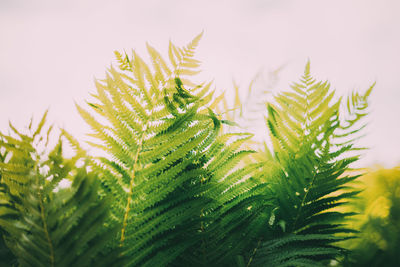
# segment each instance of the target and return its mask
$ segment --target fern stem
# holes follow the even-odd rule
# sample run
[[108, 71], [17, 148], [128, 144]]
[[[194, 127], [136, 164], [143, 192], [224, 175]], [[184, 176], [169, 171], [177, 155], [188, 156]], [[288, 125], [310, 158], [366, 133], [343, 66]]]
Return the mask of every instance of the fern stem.
[[258, 242], [256, 247], [255, 247], [251, 256], [246, 266], [247, 267], [249, 267], [251, 263], [254, 258], [254, 256], [255, 256], [258, 249], [261, 244], [262, 240], [262, 238], [260, 238]]
[[[306, 101], [305, 114], [304, 121], [305, 127], [305, 131], [311, 131], [310, 126], [310, 115], [309, 111], [310, 99], [309, 100], [310, 95], [309, 91], [312, 84], [307, 81], [307, 80], [311, 78], [309, 72], [310, 71], [306, 69], [306, 71], [304, 77], [306, 80], [305, 84], [306, 86]], [[298, 220], [300, 216], [302, 209], [307, 198], [309, 192], [313, 186], [316, 176], [315, 172], [313, 170], [313, 177], [309, 185], [307, 190], [304, 195], [300, 205], [292, 227], [292, 231], [294, 231]], [[301, 139], [306, 140], [309, 142], [307, 136], [306, 136], [303, 131], [301, 138]]]
[[312, 188], [314, 184], [316, 178], [316, 174], [314, 173], [312, 180], [310, 183], [308, 188], [303, 197], [302, 201], [300, 205], [295, 219], [292, 227], [292, 231], [294, 231], [298, 220], [300, 216], [301, 212], [307, 198], [308, 194]]
[[142, 149], [142, 145], [144, 137], [144, 133], [147, 128], [147, 124], [140, 137], [137, 150], [135, 156], [132, 173], [132, 176], [130, 182], [128, 196], [127, 203], [123, 220], [123, 226], [121, 230], [121, 235], [120, 244], [121, 248], [125, 239], [125, 233], [127, 226], [127, 222], [130, 210], [130, 207], [132, 199], [133, 190], [135, 175], [136, 167], [138, 160], [139, 155]]

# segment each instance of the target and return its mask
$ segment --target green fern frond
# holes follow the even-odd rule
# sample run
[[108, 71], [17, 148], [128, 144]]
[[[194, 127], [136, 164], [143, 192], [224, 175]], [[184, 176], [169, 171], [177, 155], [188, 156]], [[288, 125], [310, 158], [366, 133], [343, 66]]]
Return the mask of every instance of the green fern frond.
[[288, 266], [305, 266], [309, 267], [314, 266], [326, 266], [326, 262], [322, 263], [320, 259], [333, 258], [339, 255], [343, 252], [343, 249], [330, 244], [343, 239], [335, 238], [335, 237], [322, 234], [314, 234], [302, 235], [296, 234], [298, 235], [290, 235], [265, 242], [258, 248], [257, 257], [252, 261], [251, 266], [275, 266], [279, 267]]
[[[111, 159], [99, 158], [93, 162], [96, 170], [102, 174], [102, 183], [106, 194], [110, 193], [115, 196], [112, 216], [114, 223], [120, 225], [119, 244], [129, 256], [128, 266], [152, 262], [153, 256], [165, 249], [169, 235], [174, 235], [173, 229], [178, 227], [179, 223], [189, 220], [197, 213], [206, 202], [195, 195], [189, 195], [179, 200], [166, 202], [166, 198], [171, 198], [175, 191], [199, 178], [199, 166], [190, 172], [192, 162], [198, 160], [207, 140], [216, 130], [208, 117], [198, 114], [198, 98], [185, 89], [181, 80], [170, 76], [197, 67], [196, 61], [192, 59], [194, 50], [199, 40], [200, 36], [186, 47], [178, 48], [170, 43], [170, 58], [172, 70], [165, 62], [157, 51], [148, 44], [148, 49], [153, 65], [153, 70], [134, 52], [128, 68], [122, 67], [123, 74], [111, 68], [104, 83], [96, 82], [97, 92], [95, 97], [100, 103], [93, 103], [91, 106], [97, 114], [105, 119], [106, 124], [100, 123], [86, 111], [78, 106], [78, 111], [95, 132], [92, 136], [104, 143], [99, 145], [109, 153]], [[159, 239], [159, 245], [148, 245]], [[194, 209], [189, 203], [195, 204], [198, 208]], [[117, 59], [121, 61], [121, 56], [117, 55]], [[176, 219], [176, 226], [171, 220]], [[164, 221], [171, 221], [168, 225]]]
[[[1, 162], [0, 169], [1, 178], [0, 183], [0, 230], [1, 237], [14, 256], [14, 262], [18, 261], [18, 266], [90, 266], [94, 264], [98, 266], [108, 266], [115, 260], [119, 261], [118, 251], [109, 250], [108, 261], [103, 257], [109, 242], [115, 235], [116, 228], [106, 227], [105, 223], [109, 216], [109, 209], [106, 199], [100, 200], [98, 196], [98, 183], [93, 174], [86, 173], [86, 165], [79, 168], [75, 166], [79, 160], [83, 160], [80, 154], [70, 159], [63, 158], [63, 142], [61, 138], [51, 151], [46, 153], [50, 130], [45, 131], [46, 112], [35, 131], [30, 127], [31, 133], [27, 135], [21, 134], [14, 127], [13, 131], [19, 138], [3, 135], [3, 140], [0, 144], [1, 150], [11, 153], [11, 157]], [[63, 136], [68, 137], [70, 141], [81, 154], [77, 142], [63, 130]], [[68, 182], [72, 185], [62, 185]]]
[[[254, 219], [264, 215], [265, 208], [270, 206], [271, 198], [263, 195], [268, 189], [266, 183], [258, 183], [262, 174], [259, 163], [240, 168], [243, 159], [254, 151], [242, 150], [242, 146], [251, 136], [247, 134], [239, 134], [219, 136], [222, 123], [230, 123], [219, 116], [213, 110], [223, 98], [223, 94], [213, 100], [213, 91], [209, 91], [212, 83], [197, 85], [180, 76], [196, 74], [200, 63], [192, 57], [202, 34], [182, 49], [170, 43], [168, 64], [155, 49], [147, 45], [152, 63], [151, 69], [135, 52], [126, 69], [122, 63], [119, 71], [110, 67], [106, 80], [96, 82], [97, 94], [93, 96], [98, 102], [89, 104], [95, 116], [78, 106], [78, 111], [93, 130], [94, 141], [90, 143], [108, 153], [107, 157], [93, 159], [92, 166], [99, 175], [103, 186], [103, 194], [113, 196], [111, 223], [120, 226], [120, 232], [112, 245], [121, 247], [128, 259], [125, 266], [171, 266], [204, 265], [232, 262], [236, 255], [249, 246], [262, 227], [261, 220]], [[250, 237], [243, 242], [236, 242], [240, 235], [246, 233]], [[124, 56], [117, 55], [117, 60], [124, 62]], [[228, 147], [224, 142], [231, 142]]]
[[42, 147], [43, 150], [43, 144], [46, 147], [52, 127], [47, 128], [46, 141], [44, 139], [43, 129], [46, 119], [48, 111], [46, 111], [38, 124], [37, 128], [34, 130], [30, 127], [31, 134], [22, 134], [10, 123], [10, 127], [15, 135], [5, 135], [0, 132], [0, 148], [7, 152], [9, 157], [7, 161], [4, 158], [3, 162], [0, 162], [1, 182], [6, 184], [9, 187], [11, 194], [21, 196], [25, 194], [29, 189], [29, 176], [37, 161], [43, 151], [40, 151], [36, 148]]
[[[104, 201], [98, 201], [94, 177], [88, 175], [81, 170], [74, 179], [74, 181], [70, 188], [61, 190], [55, 194], [51, 194], [46, 197], [39, 192], [43, 190], [32, 184], [32, 192], [29, 192], [24, 200], [25, 213], [20, 217], [23, 228], [19, 230], [21, 233], [16, 242], [16, 247], [15, 251], [21, 265], [24, 266], [91, 266], [97, 258], [103, 251], [107, 243], [113, 236], [115, 232], [112, 228], [104, 231], [104, 223], [108, 215], [108, 208]], [[103, 261], [101, 266], [108, 266]], [[51, 198], [51, 202], [45, 199]]]
[[[268, 126], [273, 147], [273, 155], [270, 159], [277, 166], [269, 179], [273, 185], [273, 190], [277, 197], [277, 204], [278, 208], [273, 228], [276, 233], [280, 233], [275, 241], [267, 241], [262, 244], [254, 258], [256, 262], [273, 266], [316, 266], [324, 261], [337, 258], [343, 251], [332, 243], [351, 237], [354, 232], [344, 224], [345, 218], [354, 214], [334, 211], [336, 207], [347, 203], [350, 198], [354, 198], [360, 191], [350, 190], [348, 184], [358, 177], [342, 175], [357, 158], [345, 155], [352, 149], [354, 142], [353, 136], [359, 133], [363, 127], [343, 127], [343, 123], [354, 125], [367, 113], [367, 98], [371, 91], [372, 86], [365, 95], [352, 94], [354, 101], [349, 104], [349, 109], [356, 117], [351, 121], [341, 118], [340, 106], [342, 99], [334, 100], [334, 94], [328, 82], [317, 82], [310, 74], [310, 66], [309, 61], [299, 83], [293, 83], [291, 92], [282, 93], [275, 97], [275, 104], [267, 104], [268, 114], [266, 121]], [[287, 241], [289, 245], [280, 249], [272, 243]], [[344, 143], [338, 143], [339, 138], [345, 138], [351, 139]], [[318, 241], [309, 242], [308, 238], [312, 239], [318, 237]]]

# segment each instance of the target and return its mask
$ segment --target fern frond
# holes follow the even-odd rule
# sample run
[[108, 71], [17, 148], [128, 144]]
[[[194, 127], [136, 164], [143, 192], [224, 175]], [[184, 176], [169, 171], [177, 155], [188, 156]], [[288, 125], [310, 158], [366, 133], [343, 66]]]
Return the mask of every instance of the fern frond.
[[[47, 111], [36, 129], [22, 139], [22, 134], [15, 130], [14, 133], [19, 136], [21, 140], [3, 135], [5, 142], [0, 143], [2, 150], [12, 153], [10, 158], [1, 163], [0, 170], [1, 177], [0, 184], [0, 232], [10, 250], [17, 260], [20, 266], [89, 266], [93, 264], [100, 266], [107, 266], [115, 260], [119, 261], [118, 251], [109, 251], [109, 260], [104, 260], [103, 255], [109, 242], [116, 233], [116, 227], [106, 227], [105, 223], [108, 218], [108, 200], [98, 198], [98, 183], [93, 174], [86, 173], [86, 165], [80, 168], [76, 167], [77, 162], [82, 160], [79, 144], [63, 130], [63, 135], [67, 137], [79, 152], [76, 156], [70, 159], [63, 158], [63, 142], [60, 136], [59, 141], [51, 151], [47, 153], [39, 151], [39, 147], [47, 152], [48, 139], [43, 138], [43, 133]], [[19, 181], [24, 181], [18, 186], [14, 185]], [[45, 137], [50, 138], [48, 129]], [[71, 185], [63, 186], [68, 180]], [[45, 142], [44, 147], [39, 142]], [[23, 166], [22, 171], [17, 171]]]
[[[358, 133], [364, 127], [352, 128], [343, 127], [343, 123], [354, 125], [367, 111], [367, 98], [370, 93], [370, 88], [364, 96], [353, 94], [353, 103], [348, 109], [359, 115], [350, 122], [341, 116], [340, 107], [342, 99], [336, 100], [328, 82], [317, 82], [310, 74], [310, 66], [309, 61], [299, 82], [292, 85], [293, 92], [282, 93], [275, 97], [275, 104], [267, 104], [268, 112], [267, 122], [273, 146], [273, 156], [269, 159], [278, 163], [270, 179], [277, 198], [276, 222], [273, 227], [280, 237], [270, 243], [264, 242], [256, 254], [254, 262], [276, 266], [316, 266], [324, 261], [337, 258], [343, 251], [333, 243], [352, 236], [353, 231], [344, 224], [345, 218], [354, 214], [334, 211], [334, 208], [347, 203], [349, 199], [355, 197], [359, 191], [349, 189], [348, 183], [354, 180], [358, 176], [342, 176], [350, 164], [358, 158], [346, 156], [346, 152], [351, 151], [354, 141], [353, 136]], [[284, 241], [291, 245], [280, 249], [272, 243], [279, 244]], [[343, 137], [350, 138], [347, 142], [339, 144], [338, 140]], [[317, 237], [318, 241], [308, 242], [308, 238], [312, 239]]]
[[[94, 261], [96, 256], [103, 252], [106, 244], [115, 233], [111, 228], [105, 233], [103, 223], [107, 217], [108, 208], [104, 201], [98, 201], [96, 188], [94, 184], [94, 176], [91, 177], [81, 171], [75, 178], [71, 188], [63, 189], [51, 197], [52, 202], [46, 202], [44, 196], [40, 193], [41, 189], [33, 185], [32, 191], [25, 198], [24, 206], [26, 210], [21, 219], [24, 228], [20, 230], [21, 234], [18, 239], [16, 253], [20, 263], [23, 266], [69, 266], [73, 265], [82, 266], [90, 266]], [[102, 263], [102, 266], [107, 266], [107, 264]]]
[[[108, 153], [107, 157], [93, 159], [92, 166], [99, 174], [103, 187], [103, 194], [111, 196], [113, 200], [111, 222], [120, 226], [120, 232], [112, 245], [121, 247], [128, 259], [126, 266], [184, 266], [188, 264], [207, 265], [216, 262], [224, 263], [231, 262], [240, 251], [248, 247], [262, 227], [261, 220], [255, 220], [264, 214], [264, 208], [270, 206], [271, 198], [261, 195], [268, 189], [266, 184], [255, 182], [262, 180], [255, 174], [262, 175], [258, 163], [241, 168], [242, 160], [253, 151], [242, 150], [242, 146], [251, 136], [238, 134], [219, 136], [222, 123], [228, 123], [212, 110], [224, 96], [213, 99], [213, 92], [209, 90], [212, 83], [197, 85], [179, 76], [196, 74], [199, 62], [192, 57], [200, 39], [201, 34], [186, 46], [181, 48], [169, 43], [169, 65], [155, 49], [147, 45], [152, 63], [151, 69], [135, 52], [128, 68], [120, 67], [121, 72], [111, 68], [105, 80], [96, 83], [97, 93], [94, 97], [98, 102], [89, 104], [97, 118], [78, 106], [78, 111], [95, 132], [91, 136], [98, 140], [91, 142], [94, 146], [102, 148]], [[248, 234], [249, 238], [239, 243], [235, 242], [242, 233]], [[121, 61], [121, 56], [117, 55], [117, 60]], [[232, 142], [227, 147], [224, 142]]]
[[321, 234], [310, 234], [308, 235], [290, 235], [265, 242], [259, 247], [257, 256], [252, 263], [251, 266], [275, 266], [279, 267], [288, 266], [305, 266], [309, 267], [314, 266], [326, 266], [326, 263], [322, 263], [320, 259], [330, 258], [334, 258], [342, 253], [343, 250], [330, 244], [343, 239]]

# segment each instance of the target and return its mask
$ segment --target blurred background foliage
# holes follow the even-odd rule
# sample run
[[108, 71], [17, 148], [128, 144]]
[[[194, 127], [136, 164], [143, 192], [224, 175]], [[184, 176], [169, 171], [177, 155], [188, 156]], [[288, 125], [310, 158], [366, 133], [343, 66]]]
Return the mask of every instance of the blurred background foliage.
[[353, 218], [350, 226], [359, 231], [359, 238], [349, 240], [343, 245], [352, 251], [347, 257], [343, 259], [342, 266], [349, 266], [399, 266], [400, 262], [400, 164], [396, 167], [391, 169], [387, 169], [378, 166], [368, 169], [363, 170], [366, 174], [360, 177], [358, 186], [363, 190], [355, 200], [346, 208], [360, 214]]

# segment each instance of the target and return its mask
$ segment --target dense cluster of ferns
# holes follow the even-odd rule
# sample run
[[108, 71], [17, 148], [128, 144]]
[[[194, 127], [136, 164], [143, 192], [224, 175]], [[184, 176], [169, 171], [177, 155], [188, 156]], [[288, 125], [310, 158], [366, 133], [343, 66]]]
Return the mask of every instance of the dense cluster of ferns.
[[[104, 80], [96, 81], [97, 90], [87, 109], [77, 105], [78, 111], [91, 128], [89, 144], [102, 152], [103, 156], [89, 155], [69, 133], [62, 129], [55, 147], [50, 147], [49, 142], [53, 135], [52, 127], [46, 126], [46, 113], [36, 127], [30, 122], [27, 133], [22, 133], [10, 123], [11, 134], [0, 134], [0, 265], [11, 266], [303, 266], [325, 266], [344, 257], [347, 251], [340, 246], [340, 241], [354, 237], [355, 231], [346, 226], [346, 218], [354, 214], [334, 209], [359, 193], [348, 184], [358, 177], [347, 173], [348, 166], [358, 159], [358, 149], [353, 145], [363, 127], [359, 120], [367, 113], [367, 99], [372, 87], [363, 95], [353, 93], [347, 100], [347, 109], [342, 98], [336, 97], [328, 82], [317, 82], [311, 77], [309, 62], [299, 82], [292, 85], [290, 90], [281, 93], [270, 103], [266, 103], [266, 120], [272, 144], [256, 151], [248, 148], [251, 133], [230, 133], [223, 129], [236, 123], [225, 119], [216, 110], [222, 97], [215, 97], [210, 83], [196, 84], [188, 79], [198, 72], [199, 62], [193, 57], [200, 35], [185, 47], [180, 48], [170, 43], [168, 63], [152, 46], [147, 45], [151, 66], [135, 53], [130, 56], [116, 52], [119, 68], [110, 67]], [[66, 145], [71, 146], [76, 153], [68, 159], [62, 155]]]

